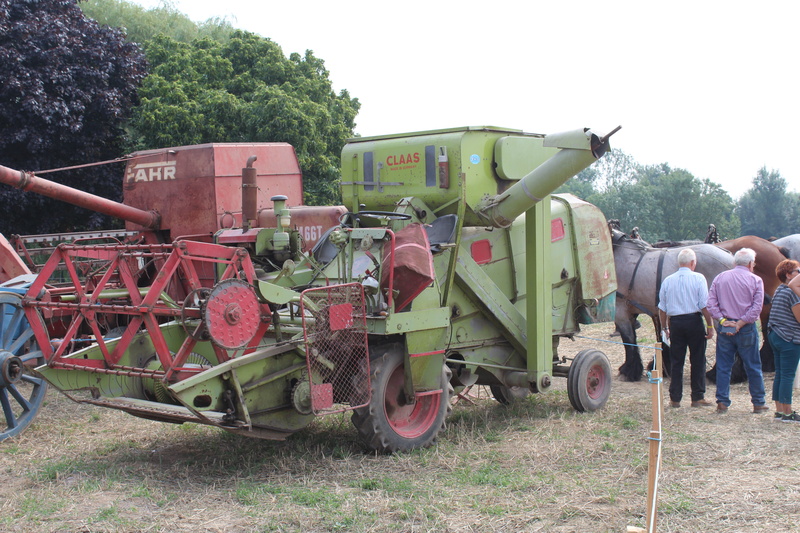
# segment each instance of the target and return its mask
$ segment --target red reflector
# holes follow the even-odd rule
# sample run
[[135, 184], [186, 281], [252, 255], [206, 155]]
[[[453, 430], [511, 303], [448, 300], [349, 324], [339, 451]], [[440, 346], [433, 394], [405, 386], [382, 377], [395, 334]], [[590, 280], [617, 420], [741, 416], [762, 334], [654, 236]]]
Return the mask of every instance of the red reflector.
[[349, 303], [344, 303], [342, 304], [334, 305], [329, 308], [329, 319], [331, 331], [336, 331], [346, 329], [353, 326], [353, 306]]
[[565, 230], [562, 218], [558, 218], [551, 221], [551, 242], [555, 242], [564, 238], [565, 236]]
[[312, 384], [311, 392], [312, 398], [312, 406], [315, 411], [332, 408], [333, 404], [333, 385], [330, 383], [324, 383], [320, 384]]
[[492, 259], [491, 242], [487, 239], [473, 242], [471, 246], [471, 254], [474, 261], [478, 264], [484, 264], [489, 263]]

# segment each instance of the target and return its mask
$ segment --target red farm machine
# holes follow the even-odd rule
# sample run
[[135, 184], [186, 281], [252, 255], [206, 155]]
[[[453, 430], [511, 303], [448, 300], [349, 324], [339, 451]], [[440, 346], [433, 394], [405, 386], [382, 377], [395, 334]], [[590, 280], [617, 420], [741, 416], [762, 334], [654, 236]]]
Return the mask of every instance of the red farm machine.
[[[207, 145], [137, 153], [127, 167], [123, 205], [62, 187], [27, 173], [0, 167], [0, 182], [124, 218], [127, 230], [115, 235], [82, 235], [48, 247], [47, 237], [15, 238], [0, 251], [0, 273], [8, 279], [0, 296], [0, 398], [7, 423], [2, 438], [17, 434], [35, 417], [48, 383], [76, 401], [118, 409], [140, 417], [174, 423], [195, 422], [258, 438], [284, 439], [323, 415], [351, 410], [353, 424], [369, 449], [387, 453], [430, 445], [444, 425], [454, 390], [486, 384], [501, 403], [551, 387], [551, 377], [565, 377], [572, 407], [585, 412], [603, 407], [610, 393], [612, 369], [600, 350], [585, 350], [570, 361], [557, 355], [558, 341], [579, 331], [579, 324], [613, 319], [616, 284], [610, 238], [601, 212], [573, 196], [549, 194], [608, 150], [608, 138], [584, 129], [548, 136], [492, 127], [473, 127], [354, 139], [342, 151], [342, 191], [345, 207], [298, 207], [302, 190], [293, 152], [288, 145]], [[50, 258], [43, 262], [25, 254], [38, 244]]]

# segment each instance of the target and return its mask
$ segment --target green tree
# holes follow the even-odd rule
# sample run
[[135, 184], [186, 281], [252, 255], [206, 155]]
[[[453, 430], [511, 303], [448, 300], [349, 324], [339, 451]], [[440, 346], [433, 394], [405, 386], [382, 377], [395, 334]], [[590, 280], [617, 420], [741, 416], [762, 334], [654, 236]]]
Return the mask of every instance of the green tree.
[[739, 235], [739, 221], [734, 212], [735, 205], [731, 198], [718, 184], [698, 179], [686, 170], [672, 168], [666, 163], [644, 166], [637, 163], [629, 156], [618, 150], [613, 150], [594, 165], [569, 182], [564, 189], [585, 199], [600, 208], [608, 219], [620, 219], [624, 231], [630, 231], [636, 226], [644, 239], [651, 241], [664, 240], [691, 240], [704, 238], [709, 224], [714, 223], [721, 235], [731, 238]]
[[654, 198], [661, 212], [659, 223], [661, 227], [652, 229], [654, 235], [667, 240], [684, 240], [703, 239], [710, 224], [714, 224], [723, 238], [731, 238], [738, 235], [738, 223], [734, 214], [734, 204], [731, 198], [720, 186], [709, 181], [698, 179], [684, 169], [671, 170], [664, 164], [663, 169], [664, 173], [658, 176], [651, 185]]
[[230, 23], [222, 18], [212, 18], [198, 24], [194, 22], [187, 16], [177, 10], [172, 2], [165, 0], [156, 8], [148, 9], [124, 0], [81, 0], [79, 5], [87, 16], [101, 24], [124, 29], [129, 41], [142, 44], [159, 35], [166, 35], [180, 42], [189, 43], [195, 39], [207, 37], [223, 42], [228, 38], [233, 29]]
[[304, 175], [305, 202], [310, 205], [340, 203], [338, 187], [340, 152], [347, 138], [353, 135], [354, 119], [361, 104], [345, 90], [334, 93], [323, 61], [307, 50], [304, 56], [295, 53], [286, 58], [278, 45], [269, 39], [236, 30], [224, 44], [207, 38], [186, 44], [162, 35], [147, 42], [145, 48], [152, 70], [140, 90], [141, 103], [136, 109], [129, 128], [137, 150], [211, 142], [288, 142], [294, 146]]
[[573, 178], [569, 180], [557, 189], [555, 193], [567, 193], [572, 194], [582, 199], [589, 201], [588, 199], [597, 193], [596, 185], [599, 177], [599, 171], [592, 165], [582, 171]]
[[[136, 88], [145, 75], [146, 62], [139, 47], [126, 41], [121, 30], [103, 27], [85, 17], [74, 0], [0, 0], [0, 98], [0, 163], [21, 170], [40, 170], [116, 158], [122, 153], [122, 126], [136, 100]], [[0, 208], [6, 215], [0, 219], [0, 232], [26, 234], [98, 228], [109, 224], [107, 217], [54, 200], [2, 186], [0, 190]], [[45, 176], [55, 181], [111, 199], [120, 198], [123, 169], [120, 165], [82, 169]]]
[[602, 192], [598, 194], [589, 201], [597, 206], [605, 215], [607, 219], [616, 219], [620, 221], [624, 232], [629, 232], [636, 226], [645, 238], [652, 239], [653, 231], [658, 225], [657, 221], [660, 216], [660, 212], [654, 198], [652, 189], [637, 179], [637, 177], [629, 180], [615, 180]]
[[753, 186], [739, 199], [737, 211], [742, 223], [742, 233], [748, 235], [754, 235], [766, 238], [774, 236], [779, 237], [800, 232], [797, 222], [800, 218], [800, 203], [796, 194], [786, 193], [787, 181], [775, 170], [769, 171], [763, 166], [757, 173], [753, 180]]

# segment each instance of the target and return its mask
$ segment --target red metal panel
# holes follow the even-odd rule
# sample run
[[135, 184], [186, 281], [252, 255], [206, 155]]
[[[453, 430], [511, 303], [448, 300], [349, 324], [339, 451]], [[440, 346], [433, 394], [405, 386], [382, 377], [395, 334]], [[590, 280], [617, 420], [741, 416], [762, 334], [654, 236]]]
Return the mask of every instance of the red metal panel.
[[[394, 242], [384, 244], [383, 258], [381, 272], [381, 287], [390, 289], [397, 293], [395, 304], [395, 310], [400, 311], [410, 304], [413, 299], [432, 283], [435, 278], [432, 256], [426, 230], [420, 223], [412, 223], [396, 233]], [[393, 285], [390, 279], [390, 274], [393, 274]]]
[[0, 284], [20, 275], [31, 273], [30, 269], [24, 263], [13, 247], [1, 233], [0, 236]]
[[472, 243], [471, 248], [471, 255], [474, 261], [478, 264], [485, 264], [491, 262], [492, 258], [492, 252], [490, 240], [484, 239]]
[[345, 303], [330, 306], [330, 327], [331, 331], [336, 331], [345, 329], [353, 326], [353, 307], [352, 303], [349, 302]]
[[560, 240], [565, 237], [565, 229], [563, 219], [557, 218], [551, 221], [551, 242], [555, 242]]
[[[302, 177], [293, 147], [285, 143], [252, 143], [247, 144], [208, 144], [138, 152], [135, 159], [129, 161], [126, 170], [124, 193], [126, 205], [158, 211], [161, 215], [161, 228], [169, 231], [168, 239], [172, 240], [179, 236], [214, 233], [219, 229], [241, 226], [242, 197], [241, 173], [251, 155], [258, 157], [252, 167], [257, 169], [258, 209], [272, 208], [271, 196], [281, 193], [289, 198], [287, 205], [302, 205]], [[139, 226], [128, 222], [127, 229], [138, 230]]]
[[[297, 229], [303, 239], [303, 251], [310, 251], [325, 231], [334, 226], [338, 226], [341, 216], [348, 211], [344, 206], [297, 206], [290, 208], [291, 224], [291, 229]], [[276, 221], [273, 209], [262, 209], [258, 214], [258, 219], [257, 223], [259, 227], [275, 227]]]

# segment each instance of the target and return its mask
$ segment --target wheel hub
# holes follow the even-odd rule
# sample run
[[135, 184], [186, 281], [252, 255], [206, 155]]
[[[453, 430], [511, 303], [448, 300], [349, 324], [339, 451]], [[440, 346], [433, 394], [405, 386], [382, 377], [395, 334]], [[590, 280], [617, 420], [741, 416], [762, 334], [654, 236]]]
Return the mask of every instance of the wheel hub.
[[258, 298], [251, 287], [247, 283], [234, 279], [230, 279], [221, 282], [210, 292], [205, 307], [205, 320], [209, 335], [214, 343], [226, 349], [236, 349], [246, 346], [255, 335], [260, 324], [261, 318]]
[[590, 397], [594, 399], [598, 398], [602, 393], [604, 386], [604, 373], [603, 375], [602, 370], [596, 367], [592, 367], [587, 377], [587, 391]]
[[11, 353], [3, 350], [4, 351], [0, 351], [0, 386], [5, 387], [19, 382], [22, 377], [24, 368], [22, 360], [18, 357]]

